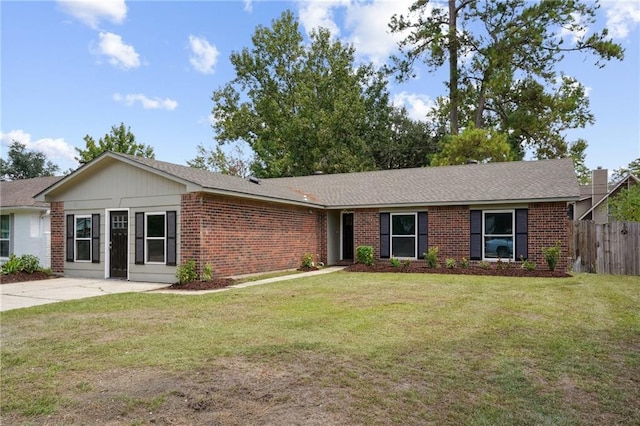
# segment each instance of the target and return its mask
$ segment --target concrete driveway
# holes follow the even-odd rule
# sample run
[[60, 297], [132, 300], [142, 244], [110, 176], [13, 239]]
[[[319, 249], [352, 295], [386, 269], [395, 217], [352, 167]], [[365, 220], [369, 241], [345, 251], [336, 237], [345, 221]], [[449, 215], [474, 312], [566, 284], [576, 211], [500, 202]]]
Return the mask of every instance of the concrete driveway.
[[165, 284], [141, 282], [132, 282], [116, 280], [107, 280], [72, 278], [55, 278], [50, 280], [33, 281], [0, 285], [0, 311], [4, 311], [76, 299], [112, 294], [132, 292], [142, 292], [166, 288], [170, 284]]

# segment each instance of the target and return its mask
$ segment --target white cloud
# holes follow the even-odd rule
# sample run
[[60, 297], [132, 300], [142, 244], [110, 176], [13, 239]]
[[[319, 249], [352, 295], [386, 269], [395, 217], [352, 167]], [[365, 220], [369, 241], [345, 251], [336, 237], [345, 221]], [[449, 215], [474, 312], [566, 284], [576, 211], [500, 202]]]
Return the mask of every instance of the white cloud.
[[213, 45], [212, 45], [204, 38], [191, 35], [189, 37], [189, 45], [192, 53], [190, 56], [190, 62], [197, 71], [206, 74], [213, 74], [219, 53], [218, 49]]
[[124, 69], [136, 68], [140, 66], [141, 62], [140, 63], [139, 55], [132, 46], [124, 43], [121, 36], [119, 35], [108, 32], [100, 32], [99, 35], [100, 40], [97, 46], [92, 46], [90, 50], [93, 54], [106, 56], [111, 65]]
[[117, 24], [121, 24], [126, 17], [127, 11], [127, 7], [124, 0], [58, 0], [58, 4], [64, 12], [76, 18], [91, 28], [98, 29], [99, 22], [104, 19]]
[[640, 3], [636, 0], [616, 0], [614, 1], [607, 1], [603, 3], [603, 5], [607, 15], [607, 23], [606, 25], [609, 30], [609, 34], [614, 38], [625, 39], [634, 30], [640, 25]]
[[435, 103], [429, 96], [420, 94], [410, 93], [403, 91], [393, 96], [392, 104], [397, 107], [404, 107], [407, 111], [408, 114], [411, 119], [416, 120], [425, 121], [428, 113], [435, 107]]
[[46, 155], [47, 160], [52, 162], [60, 167], [60, 171], [64, 171], [70, 167], [76, 168], [78, 164], [74, 157], [76, 154], [75, 149], [61, 138], [42, 138], [33, 140], [31, 135], [23, 130], [19, 129], [17, 130], [12, 130], [7, 133], [0, 132], [0, 143], [3, 147], [3, 151], [5, 151], [4, 147], [9, 147], [15, 141], [19, 142], [25, 146], [27, 150], [41, 152]]
[[243, 0], [244, 6], [244, 10], [247, 12], [251, 12], [253, 7], [253, 1], [251, 0]]
[[162, 99], [157, 97], [153, 98], [150, 98], [142, 94], [132, 94], [122, 95], [116, 92], [113, 96], [114, 101], [122, 103], [127, 106], [132, 106], [138, 101], [144, 109], [157, 109], [174, 110], [178, 106], [178, 102], [168, 98]]
[[334, 15], [333, 10], [338, 7], [345, 7], [349, 5], [350, 1], [348, 0], [336, 0], [332, 1], [300, 2], [299, 19], [308, 34], [309, 33], [316, 28], [321, 27], [328, 29], [334, 38], [340, 36], [340, 30], [334, 19]]
[[581, 39], [587, 34], [588, 28], [583, 22], [583, 18], [580, 14], [576, 13], [571, 13], [571, 16], [575, 22], [571, 28], [562, 27], [558, 35], [559, 38], [571, 37], [571, 38], [574, 43]]

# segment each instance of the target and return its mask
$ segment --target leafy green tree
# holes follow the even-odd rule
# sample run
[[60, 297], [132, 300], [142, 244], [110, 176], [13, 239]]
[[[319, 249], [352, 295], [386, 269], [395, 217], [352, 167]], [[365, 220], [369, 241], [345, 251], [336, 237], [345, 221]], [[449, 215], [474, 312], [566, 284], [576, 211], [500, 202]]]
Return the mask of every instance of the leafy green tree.
[[[411, 6], [408, 15], [395, 15], [390, 22], [391, 31], [406, 34], [400, 45], [402, 54], [394, 58], [398, 79], [404, 80], [414, 76], [414, 65], [421, 60], [433, 71], [447, 65], [449, 69], [448, 95], [439, 112], [447, 117], [450, 134], [458, 134], [460, 124], [472, 120], [477, 128], [493, 128], [507, 135], [514, 151], [522, 156], [526, 149], [533, 149], [539, 159], [566, 156], [569, 145], [562, 134], [565, 130], [584, 126], [593, 122], [584, 88], [578, 81], [557, 71], [566, 53], [575, 52], [594, 55], [596, 66], [603, 66], [607, 60], [623, 58], [623, 48], [610, 40], [606, 28], [599, 32], [591, 31], [599, 3], [576, 0], [559, 0], [536, 2], [521, 0], [485, 1], [469, 0], [448, 0], [447, 7], [440, 7], [435, 1], [419, 0]], [[565, 38], [563, 32], [574, 36]]]
[[231, 54], [230, 59], [237, 76], [212, 94], [215, 129], [218, 142], [246, 141], [256, 155], [251, 167], [254, 175], [260, 177], [299, 176], [318, 171], [330, 173], [370, 170], [377, 168], [371, 147], [378, 146], [390, 139], [389, 119], [391, 110], [384, 74], [370, 65], [355, 66], [354, 49], [332, 39], [328, 30], [320, 28], [310, 33], [310, 42], [305, 44], [296, 19], [290, 11], [286, 11], [267, 28], [259, 25], [252, 37], [253, 46]]
[[250, 174], [251, 159], [247, 158], [242, 149], [236, 145], [232, 153], [225, 153], [218, 143], [215, 148], [207, 149], [201, 144], [196, 147], [198, 154], [193, 160], [186, 161], [190, 167], [208, 170], [213, 172], [242, 177], [248, 177]]
[[640, 178], [640, 157], [629, 163], [626, 167], [622, 167], [618, 169], [614, 169], [612, 176], [611, 183], [616, 183], [625, 177], [630, 173], [639, 178]]
[[471, 122], [462, 132], [456, 135], [450, 135], [444, 138], [442, 150], [433, 157], [431, 161], [431, 165], [436, 166], [465, 164], [470, 160], [475, 160], [483, 163], [490, 162], [502, 162], [514, 160], [512, 151], [507, 139], [507, 135], [499, 133], [493, 130], [477, 129]]
[[59, 166], [47, 160], [44, 153], [36, 151], [30, 151], [26, 149], [26, 145], [14, 140], [10, 146], [7, 155], [7, 159], [0, 159], [0, 176], [2, 180], [15, 180], [49, 176], [54, 176], [59, 170]]
[[588, 144], [584, 139], [578, 139], [577, 141], [569, 146], [569, 152], [568, 157], [572, 158], [574, 162], [574, 167], [576, 175], [580, 184], [589, 184], [591, 181], [591, 172], [585, 163], [586, 151]]
[[609, 198], [608, 202], [609, 210], [609, 214], [617, 221], [627, 221], [640, 222], [640, 184], [636, 184], [630, 187], [622, 189], [619, 193]]
[[112, 126], [110, 133], [106, 134], [96, 142], [90, 135], [86, 135], [83, 139], [86, 145], [86, 149], [75, 148], [78, 154], [75, 158], [80, 164], [86, 164], [106, 151], [110, 151], [132, 155], [148, 158], [156, 158], [152, 146], [136, 143], [135, 136], [131, 131], [130, 127], [125, 127], [124, 122], [118, 126]]

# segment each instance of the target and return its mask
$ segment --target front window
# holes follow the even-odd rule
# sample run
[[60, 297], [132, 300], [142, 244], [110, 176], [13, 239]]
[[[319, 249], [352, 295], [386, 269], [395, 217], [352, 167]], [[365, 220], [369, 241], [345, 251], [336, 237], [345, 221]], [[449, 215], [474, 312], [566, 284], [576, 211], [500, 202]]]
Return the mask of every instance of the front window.
[[92, 220], [91, 216], [75, 216], [75, 248], [76, 246], [75, 255], [75, 261], [91, 261], [91, 238]]
[[165, 213], [151, 213], [146, 215], [145, 225], [146, 227], [146, 253], [147, 257], [146, 261], [149, 263], [165, 263], [166, 243], [166, 236]]
[[417, 230], [416, 221], [416, 214], [391, 214], [391, 257], [398, 258], [416, 258], [417, 242], [417, 238], [416, 234]]
[[0, 257], [4, 258], [8, 258], [10, 254], [10, 237], [11, 233], [10, 226], [10, 215], [0, 215]]
[[489, 259], [514, 259], [513, 255], [514, 239], [514, 211], [485, 211], [483, 220], [484, 258]]

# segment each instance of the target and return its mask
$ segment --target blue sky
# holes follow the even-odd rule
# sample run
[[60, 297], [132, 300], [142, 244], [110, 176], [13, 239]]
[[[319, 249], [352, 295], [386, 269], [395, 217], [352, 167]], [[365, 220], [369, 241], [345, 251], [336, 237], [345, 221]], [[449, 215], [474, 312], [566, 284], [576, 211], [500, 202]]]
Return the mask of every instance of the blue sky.
[[[153, 146], [157, 159], [182, 164], [196, 156], [196, 145], [215, 145], [210, 115], [213, 105], [211, 93], [235, 77], [229, 61], [230, 53], [251, 46], [251, 37], [258, 25], [268, 26], [288, 8], [297, 16], [305, 33], [318, 26], [328, 27], [334, 36], [355, 46], [359, 60], [381, 64], [396, 50], [398, 36], [388, 34], [387, 24], [393, 13], [406, 13], [412, 1], [399, 0], [365, 1], [343, 0], [323, 1], [126, 1], [122, 0], [0, 1], [1, 35], [0, 140], [3, 159], [13, 139], [33, 150], [41, 151], [63, 171], [77, 167], [75, 147], [85, 148], [83, 137], [88, 134], [97, 140], [121, 122], [130, 127], [138, 142]], [[580, 55], [572, 56], [561, 65], [561, 70], [582, 82], [587, 88], [596, 124], [570, 133], [570, 139], [585, 138], [589, 144], [586, 161], [588, 168], [601, 166], [610, 170], [624, 166], [640, 155], [640, 0], [604, 0], [597, 17], [596, 30], [606, 25], [614, 39], [626, 49], [625, 61], [612, 61], [602, 69], [593, 66], [591, 60]], [[414, 119], [423, 119], [436, 97], [445, 94], [445, 72], [432, 74], [422, 70], [412, 82], [389, 85], [394, 104], [405, 106]]]

